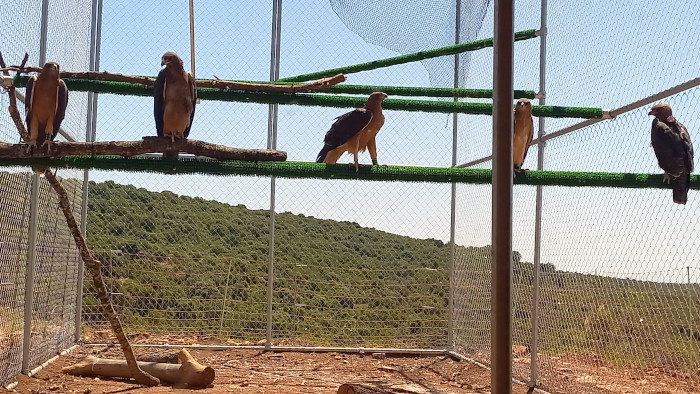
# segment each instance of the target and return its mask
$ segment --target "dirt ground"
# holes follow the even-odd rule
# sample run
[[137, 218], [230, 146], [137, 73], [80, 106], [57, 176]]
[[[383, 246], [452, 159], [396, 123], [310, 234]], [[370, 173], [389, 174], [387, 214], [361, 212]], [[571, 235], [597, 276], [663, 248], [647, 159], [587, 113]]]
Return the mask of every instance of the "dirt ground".
[[[217, 374], [212, 386], [196, 391], [204, 393], [336, 393], [339, 386], [345, 383], [367, 383], [384, 388], [390, 393], [490, 393], [490, 374], [488, 370], [470, 362], [442, 356], [419, 356], [413, 357], [376, 354], [315, 353], [297, 352], [263, 352], [256, 350], [231, 349], [219, 350], [189, 349], [193, 357], [203, 364], [214, 368]], [[613, 367], [589, 356], [550, 358], [546, 363], [557, 366], [542, 372], [542, 381], [549, 383], [540, 387], [544, 391], [554, 393], [634, 393], [665, 394], [700, 393], [691, 388], [689, 377], [657, 369], [641, 369]], [[32, 377], [19, 375], [14, 392], [31, 394], [68, 393], [96, 394], [101, 393], [148, 393], [187, 392], [191, 390], [162, 386], [147, 388], [119, 379], [70, 376], [62, 373], [60, 368], [72, 364], [89, 355], [110, 358], [124, 358], [118, 345], [110, 347], [82, 345], [53, 362]], [[215, 340], [205, 338], [179, 337], [155, 338], [138, 334], [130, 337], [133, 343], [177, 343], [221, 344]], [[530, 357], [514, 347], [514, 369], [522, 369]], [[523, 394], [529, 392], [526, 385], [513, 384], [513, 394]], [[135, 347], [138, 355], [153, 354], [155, 347]], [[178, 349], [170, 348], [164, 351], [161, 347], [158, 352], [175, 353]]]

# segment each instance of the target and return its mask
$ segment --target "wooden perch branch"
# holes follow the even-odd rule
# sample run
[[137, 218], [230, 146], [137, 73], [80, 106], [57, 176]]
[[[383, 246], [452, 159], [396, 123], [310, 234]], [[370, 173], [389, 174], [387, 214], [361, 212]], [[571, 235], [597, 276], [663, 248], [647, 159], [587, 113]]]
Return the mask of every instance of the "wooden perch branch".
[[[17, 108], [16, 94], [14, 85], [9, 86], [11, 87], [6, 88], [9, 98], [10, 104], [8, 109], [13, 120], [23, 141], [29, 141], [29, 134], [24, 126]], [[8, 68], [6, 65], [1, 50], [0, 52], [0, 67], [2, 67], [4, 75], [9, 76]], [[27, 61], [29, 56], [26, 52], [23, 60], [19, 68], [23, 68]]]
[[177, 151], [211, 158], [228, 160], [267, 161], [285, 161], [287, 157], [286, 151], [236, 148], [219, 145], [197, 140], [177, 140], [173, 143], [168, 137], [143, 137], [142, 141], [114, 141], [92, 142], [56, 142], [51, 145], [50, 152], [43, 149], [37, 149], [30, 153], [26, 153], [26, 145], [20, 144], [11, 144], [0, 142], [0, 158], [35, 158], [62, 157], [72, 155], [86, 155], [90, 156], [107, 155], [132, 156], [148, 153], [157, 153]]
[[[202, 365], [193, 358], [185, 348], [178, 353], [179, 364], [139, 361], [138, 365], [141, 369], [168, 384], [185, 385], [194, 388], [200, 388], [209, 386], [215, 378], [215, 369]], [[117, 377], [127, 378], [131, 376], [126, 362], [119, 360], [103, 359], [90, 356], [71, 366], [63, 367], [62, 372], [73, 375]]]
[[126, 359], [126, 364], [130, 373], [130, 377], [134, 378], [138, 383], [150, 386], [158, 385], [160, 383], [158, 379], [145, 372], [140, 369], [130, 344], [123, 330], [122, 326], [114, 309], [105, 284], [102, 277], [100, 267], [100, 261], [94, 259], [90, 253], [73, 215], [67, 193], [60, 182], [55, 176], [51, 170], [47, 169], [44, 174], [47, 180], [58, 195], [59, 205], [66, 219], [68, 227], [74, 239], [80, 255], [92, 277], [95, 288], [104, 310], [105, 315], [110, 323], [113, 332], [119, 342]]
[[[345, 81], [346, 77], [342, 74], [337, 75], [315, 81], [298, 84], [286, 84], [278, 85], [274, 84], [231, 81], [218, 79], [204, 80], [196, 80], [196, 87], [234, 90], [258, 91], [288, 93], [292, 94], [322, 90], [328, 87]], [[134, 83], [141, 84], [147, 87], [152, 87], [155, 82], [154, 78], [101, 71], [82, 71], [78, 72], [66, 71], [60, 71], [60, 77], [70, 79], [87, 79]], [[39, 72], [42, 68], [34, 66], [16, 66], [6, 67], [2, 66], [4, 70], [10, 70], [20, 72]]]

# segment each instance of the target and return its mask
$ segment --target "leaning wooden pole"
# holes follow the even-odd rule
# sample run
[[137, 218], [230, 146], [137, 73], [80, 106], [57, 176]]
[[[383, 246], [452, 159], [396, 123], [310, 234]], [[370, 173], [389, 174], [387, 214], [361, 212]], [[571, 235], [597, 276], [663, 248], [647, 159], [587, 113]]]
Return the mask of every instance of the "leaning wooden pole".
[[102, 277], [100, 267], [100, 261], [93, 258], [85, 242], [78, 225], [73, 215], [67, 193], [60, 182], [55, 176], [51, 170], [47, 169], [44, 174], [47, 180], [57, 194], [59, 199], [59, 205], [66, 219], [68, 227], [74, 239], [82, 259], [86, 267], [90, 273], [99, 298], [103, 307], [104, 312], [119, 343], [124, 353], [128, 367], [132, 376], [138, 383], [151, 386], [157, 385], [160, 383], [158, 379], [140, 369], [130, 344], [124, 332], [121, 324], [111, 302], [107, 289]]
[[[93, 281], [105, 313], [125, 355], [127, 364], [135, 381], [141, 384], [152, 386], [160, 384], [158, 379], [146, 373], [139, 368], [135, 356], [112, 305], [103, 280], [101, 274], [99, 261], [92, 258], [72, 212], [67, 194], [61, 184], [50, 169], [46, 169], [44, 174], [59, 198], [59, 205], [64, 214], [69, 228], [74, 238], [82, 259], [93, 277]], [[20, 117], [14, 97], [14, 86], [8, 89], [10, 96], [10, 104], [9, 111], [21, 137], [27, 141], [28, 134]], [[5, 67], [4, 61], [0, 52], [0, 66]], [[25, 55], [24, 64], [29, 55]]]

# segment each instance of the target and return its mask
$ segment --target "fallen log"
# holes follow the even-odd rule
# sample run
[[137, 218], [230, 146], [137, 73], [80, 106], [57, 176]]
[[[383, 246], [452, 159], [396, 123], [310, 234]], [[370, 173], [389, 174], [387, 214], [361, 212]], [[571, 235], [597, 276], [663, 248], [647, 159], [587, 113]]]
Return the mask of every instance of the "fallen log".
[[352, 384], [342, 384], [338, 389], [337, 394], [382, 394], [393, 393], [392, 391], [386, 390], [380, 388], [374, 387], [368, 385]]
[[102, 155], [132, 156], [149, 153], [180, 152], [217, 159], [228, 160], [267, 161], [286, 161], [287, 155], [285, 151], [258, 149], [246, 149], [229, 147], [197, 140], [188, 139], [171, 141], [168, 137], [145, 137], [140, 141], [108, 141], [86, 142], [58, 142], [52, 143], [50, 149], [40, 148], [27, 152], [25, 144], [11, 144], [0, 141], [0, 158], [51, 158], [75, 155], [97, 156]]
[[[215, 377], [215, 371], [212, 367], [202, 365], [194, 359], [186, 349], [182, 349], [178, 354], [179, 364], [137, 361], [140, 369], [157, 378], [162, 382], [174, 385], [185, 385], [189, 387], [206, 387], [212, 383]], [[89, 356], [75, 364], [62, 368], [63, 372], [70, 375], [131, 378], [132, 374], [124, 360], [105, 359]]]

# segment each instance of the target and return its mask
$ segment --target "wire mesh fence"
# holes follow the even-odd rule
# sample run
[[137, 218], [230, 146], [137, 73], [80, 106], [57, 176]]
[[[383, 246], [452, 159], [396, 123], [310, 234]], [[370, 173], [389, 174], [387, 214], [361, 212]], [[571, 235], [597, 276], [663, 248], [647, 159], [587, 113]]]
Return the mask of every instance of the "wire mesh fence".
[[[264, 343], [326, 347], [379, 347], [450, 350], [488, 364], [490, 355], [491, 187], [482, 185], [456, 185], [455, 231], [450, 230], [450, 184], [438, 184], [245, 177], [183, 176], [92, 171], [90, 177], [87, 236], [127, 332], [214, 336], [233, 344]], [[593, 372], [609, 364], [656, 368], [687, 375], [688, 389], [698, 384], [700, 269], [696, 265], [694, 191], [685, 207], [672, 204], [670, 190], [542, 187], [540, 262], [535, 262], [536, 187], [519, 185], [514, 188], [513, 241], [513, 309], [514, 377], [531, 380], [530, 352], [538, 351], [537, 380], [545, 387], [560, 387], [570, 374], [558, 360], [587, 363]], [[681, 25], [692, 26], [694, 15], [667, 4], [685, 24], [669, 21], [639, 33], [638, 24], [658, 20], [657, 13], [634, 10], [625, 2], [548, 5], [547, 19], [546, 104], [616, 108], [698, 76], [691, 49], [678, 55], [684, 60], [669, 64], [656, 42], [660, 31], [676, 50], [698, 47], [696, 37]], [[476, 1], [415, 3], [415, 7], [393, 7], [388, 17], [359, 18], [352, 2], [316, 0], [283, 5], [280, 75], [284, 77], [453, 44], [457, 20], [456, 3], [462, 3], [460, 42], [492, 36], [493, 3]], [[197, 78], [269, 80], [272, 3], [238, 4], [234, 13], [219, 2], [195, 2]], [[101, 69], [135, 75], [157, 75], [162, 53], [174, 49], [190, 69], [187, 5], [146, 0], [136, 3], [105, 3], [101, 43]], [[77, 257], [47, 184], [41, 184], [40, 227], [37, 255], [31, 365], [72, 342]], [[386, 122], [378, 136], [379, 163], [444, 167], [452, 165], [453, 120], [457, 119], [457, 163], [467, 163], [491, 154], [491, 116], [385, 111]], [[648, 106], [546, 142], [542, 169], [557, 171], [660, 172], [649, 144]], [[11, 172], [0, 176], [4, 217], [0, 229], [0, 301], [9, 318], [1, 322], [9, 363], [2, 380], [18, 372], [27, 242], [29, 175]], [[203, 100], [198, 106], [190, 138], [243, 148], [267, 148], [270, 105]], [[276, 143], [292, 161], [313, 161], [332, 120], [350, 109], [287, 105], [278, 107]], [[100, 94], [96, 140], [135, 140], [155, 134], [152, 98]], [[455, 86], [454, 56], [349, 75], [348, 83], [402, 86]], [[64, 28], [75, 33], [49, 44], [49, 59], [58, 59], [65, 71], [86, 69], [87, 1], [58, 12], [50, 31]], [[540, 39], [515, 43], [515, 89], [539, 89]], [[459, 56], [458, 87], [491, 88], [492, 48]], [[679, 120], [696, 136], [693, 109], [698, 87], [667, 98]], [[540, 0], [516, 1], [515, 31], [540, 27]], [[79, 137], [86, 121], [87, 95], [72, 94], [64, 129]], [[106, 324], [90, 282], [85, 282], [83, 325], [97, 327]], [[81, 181], [64, 181], [79, 216]], [[547, 119], [544, 130], [549, 133], [580, 121], [575, 119]], [[16, 141], [10, 120], [0, 116], [2, 140]], [[531, 146], [524, 167], [536, 169], [540, 153]], [[583, 382], [576, 392], [595, 392], [603, 383]], [[40, 14], [39, 6], [20, 5], [10, 11]], [[24, 36], [38, 37], [37, 26], [26, 26]], [[13, 58], [24, 50], [25, 43], [9, 50]], [[60, 175], [75, 179], [80, 173], [67, 171]], [[455, 235], [454, 252], [448, 241]], [[488, 160], [476, 167], [490, 168]], [[537, 281], [539, 298], [533, 302]]]
[[[32, 261], [32, 286], [25, 282], [28, 267], [30, 236], [29, 232], [32, 194], [32, 176], [23, 168], [4, 168], [0, 175], [0, 204], [2, 215], [0, 222], [0, 307], [2, 311], [0, 322], [0, 383], [6, 383], [17, 374], [25, 363], [28, 369], [34, 368], [74, 342], [78, 275], [78, 254], [66, 225], [54, 192], [46, 181], [38, 177], [37, 210], [37, 223], [35, 257]], [[48, 2], [46, 53], [46, 61], [56, 61], [65, 69], [86, 69], [88, 60], [91, 0], [77, 0], [68, 2]], [[0, 48], [7, 65], [19, 64], [25, 52], [29, 53], [29, 64], [38, 65], [41, 51], [41, 38], [42, 2], [1, 2], [0, 7], [0, 34], [3, 38]], [[67, 137], [79, 141], [84, 133], [86, 121], [86, 93], [71, 93], [66, 117], [61, 127]], [[68, 194], [75, 214], [80, 217], [82, 198], [82, 171], [68, 170], [57, 172]], [[20, 136], [6, 109], [10, 105], [8, 96], [4, 90], [0, 97], [0, 141], [17, 143]], [[20, 115], [24, 117], [25, 89], [16, 89]], [[28, 325], [31, 338], [23, 337]], [[62, 142], [66, 137], [59, 134], [56, 139]], [[23, 343], [28, 343], [29, 349], [23, 349]], [[24, 295], [30, 289], [30, 299]]]

